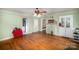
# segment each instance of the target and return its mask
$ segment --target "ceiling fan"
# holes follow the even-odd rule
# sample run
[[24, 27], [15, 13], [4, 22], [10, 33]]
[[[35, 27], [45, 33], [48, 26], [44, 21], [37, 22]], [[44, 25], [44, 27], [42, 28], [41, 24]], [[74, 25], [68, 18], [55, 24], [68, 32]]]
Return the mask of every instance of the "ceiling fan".
[[47, 13], [47, 11], [41, 10], [38, 8], [37, 9], [36, 7], [35, 12], [37, 15], [45, 13]]

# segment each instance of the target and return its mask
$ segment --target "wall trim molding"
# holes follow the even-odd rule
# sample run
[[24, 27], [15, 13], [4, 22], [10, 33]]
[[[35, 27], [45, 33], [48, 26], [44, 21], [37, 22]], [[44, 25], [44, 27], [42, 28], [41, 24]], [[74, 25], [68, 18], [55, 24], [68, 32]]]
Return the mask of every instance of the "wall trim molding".
[[0, 39], [0, 41], [8, 40], [14, 37], [8, 37]]

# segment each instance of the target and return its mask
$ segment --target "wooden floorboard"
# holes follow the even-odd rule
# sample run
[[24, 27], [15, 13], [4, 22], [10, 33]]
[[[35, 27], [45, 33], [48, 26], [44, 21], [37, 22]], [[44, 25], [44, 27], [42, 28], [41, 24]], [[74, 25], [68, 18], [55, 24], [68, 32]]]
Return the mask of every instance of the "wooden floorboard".
[[77, 44], [72, 41], [66, 38], [56, 36], [52, 36], [47, 34], [41, 33], [34, 33], [32, 34], [21, 37], [10, 39], [5, 41], [1, 41], [0, 44], [0, 50], [64, 50], [64, 48], [65, 48], [72, 44]]

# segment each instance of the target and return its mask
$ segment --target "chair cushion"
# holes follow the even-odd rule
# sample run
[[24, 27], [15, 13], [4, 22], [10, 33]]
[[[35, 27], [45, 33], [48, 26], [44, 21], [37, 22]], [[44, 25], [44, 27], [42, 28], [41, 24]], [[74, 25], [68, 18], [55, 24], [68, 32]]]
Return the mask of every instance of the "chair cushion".
[[15, 39], [17, 37], [23, 36], [23, 33], [21, 29], [17, 29], [12, 32]]

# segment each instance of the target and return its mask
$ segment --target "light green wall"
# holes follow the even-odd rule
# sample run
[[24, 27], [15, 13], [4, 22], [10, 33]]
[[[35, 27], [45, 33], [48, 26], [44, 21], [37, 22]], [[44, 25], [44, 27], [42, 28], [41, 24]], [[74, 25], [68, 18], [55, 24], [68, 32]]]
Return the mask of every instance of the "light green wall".
[[[15, 12], [4, 10], [0, 10], [0, 39], [2, 39], [11, 38], [12, 36], [12, 29], [13, 31], [14, 27], [17, 27], [22, 28], [22, 19], [23, 17], [19, 16], [22, 14]], [[32, 16], [34, 15], [29, 15], [25, 14], [24, 16], [26, 19], [27, 17], [28, 22], [28, 25], [29, 29], [27, 33], [28, 34], [34, 32], [34, 27], [33, 29], [34, 25], [34, 21], [35, 17]], [[39, 20], [41, 19], [39, 18], [38, 18]]]
[[[50, 19], [50, 16], [53, 16], [56, 21], [58, 22], [59, 18], [59, 16], [72, 15], [73, 15], [73, 28], [74, 28], [78, 27], [79, 29], [79, 12], [74, 10], [75, 11], [65, 11], [57, 13], [52, 14], [54, 13], [48, 14], [50, 15], [45, 18]], [[56, 36], [58, 33], [58, 26], [56, 25], [51, 26], [53, 27], [48, 27], [47, 32], [47, 33], [51, 33], [49, 31], [51, 28]], [[48, 24], [47, 23], [47, 25], [48, 25]]]
[[12, 31], [14, 28], [15, 27], [23, 28], [22, 27], [22, 18], [19, 14], [15, 12], [5, 11], [0, 11], [0, 39], [7, 38], [8, 38], [12, 37]]
[[[2, 21], [0, 19], [0, 39], [1, 37], [1, 31], [2, 33], [1, 28], [1, 23]], [[1, 15], [0, 17], [1, 19]]]
[[29, 16], [27, 17], [28, 21], [28, 28], [29, 26], [28, 34], [33, 32], [33, 16]]

